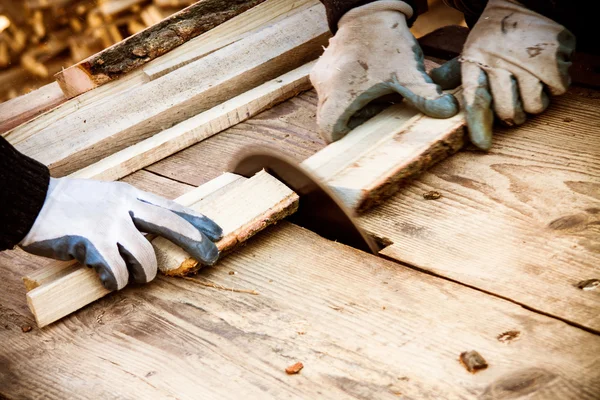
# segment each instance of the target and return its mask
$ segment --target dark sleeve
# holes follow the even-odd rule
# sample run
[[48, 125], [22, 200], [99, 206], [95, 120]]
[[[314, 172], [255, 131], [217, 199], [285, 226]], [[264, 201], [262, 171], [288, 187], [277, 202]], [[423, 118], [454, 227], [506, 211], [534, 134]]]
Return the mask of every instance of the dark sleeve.
[[[354, 8], [359, 7], [378, 0], [320, 0], [325, 5], [329, 25], [331, 32], [335, 34], [337, 30], [337, 23], [345, 13]], [[417, 15], [427, 11], [427, 4], [426, 0], [402, 0], [413, 8], [414, 14], [408, 22], [411, 27], [417, 16]]]
[[2, 137], [0, 137], [0, 251], [11, 249], [24, 238], [31, 228], [45, 200], [50, 178], [49, 170], [42, 164], [20, 153]]

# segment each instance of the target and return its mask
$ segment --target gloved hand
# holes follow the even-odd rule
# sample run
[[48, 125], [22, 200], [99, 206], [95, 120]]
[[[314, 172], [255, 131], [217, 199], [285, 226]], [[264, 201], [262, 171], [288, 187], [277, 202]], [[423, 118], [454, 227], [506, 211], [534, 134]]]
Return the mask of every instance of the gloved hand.
[[526, 119], [526, 113], [535, 114], [543, 112], [549, 104], [548, 94], [557, 95], [565, 93], [570, 83], [568, 69], [571, 64], [570, 57], [575, 48], [575, 37], [561, 25], [528, 9], [516, 1], [510, 0], [489, 0], [487, 6], [469, 35], [460, 58], [465, 112], [471, 140], [479, 148], [486, 150], [491, 147], [492, 139], [493, 112], [501, 121], [510, 126], [522, 124]]
[[157, 260], [151, 244], [139, 231], [160, 235], [178, 245], [204, 264], [213, 265], [220, 254], [214, 242], [221, 238], [222, 232], [221, 228], [205, 216], [155, 195], [141, 191], [125, 183], [119, 182], [105, 182], [65, 178], [57, 179], [51, 178], [50, 185], [42, 208], [30, 231], [19, 244], [22, 249], [33, 254], [63, 260], [77, 259], [83, 264], [95, 269], [105, 287], [110, 290], [120, 290], [131, 280], [138, 283], [150, 282], [157, 274]]
[[318, 61], [311, 72], [310, 78], [318, 94], [318, 103], [317, 120], [322, 136], [329, 142], [338, 140], [351, 130], [349, 125], [351, 118], [373, 100], [392, 93], [397, 93], [422, 112], [432, 117], [447, 118], [456, 114], [459, 110], [458, 103], [452, 95], [442, 93], [425, 72], [422, 50], [407, 26], [407, 19], [411, 17], [413, 12], [412, 8], [402, 1], [392, 0], [382, 0], [352, 9], [341, 18], [338, 24], [338, 30], [323, 55]]

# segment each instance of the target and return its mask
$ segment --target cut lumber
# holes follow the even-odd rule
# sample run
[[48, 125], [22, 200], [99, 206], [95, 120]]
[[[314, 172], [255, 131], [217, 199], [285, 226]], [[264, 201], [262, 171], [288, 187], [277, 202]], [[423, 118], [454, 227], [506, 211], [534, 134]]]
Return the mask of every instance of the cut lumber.
[[0, 103], [0, 134], [8, 131], [19, 125], [32, 119], [38, 115], [43, 113], [61, 104], [67, 100], [56, 82], [53, 82], [27, 94], [5, 102]]
[[212, 107], [316, 58], [330, 35], [322, 5], [318, 5], [291, 16], [253, 35], [243, 39], [156, 80], [119, 95], [97, 106], [91, 111], [76, 111], [17, 144], [16, 148], [23, 153], [47, 165], [55, 176], [63, 176], [82, 168], [188, 118]]
[[165, 158], [196, 143], [258, 114], [263, 111], [310, 88], [309, 74], [314, 62], [305, 65], [238, 96], [159, 133], [143, 141], [122, 150], [72, 174], [71, 177], [112, 181], [119, 179]]
[[362, 212], [381, 202], [398, 191], [401, 186], [438, 162], [457, 152], [465, 144], [465, 120], [462, 112], [451, 118], [445, 119], [435, 119], [416, 112], [404, 103], [393, 106], [355, 129], [339, 141], [328, 146], [302, 163], [306, 167], [322, 179], [341, 199], [350, 208], [358, 212]]
[[[248, 179], [227, 173], [205, 185], [175, 200], [211, 218], [223, 228], [224, 236], [216, 245], [223, 254], [270, 225], [294, 213], [298, 206], [298, 196], [286, 186], [263, 171]], [[61, 262], [42, 269], [34, 275], [24, 278], [26, 288], [30, 289], [27, 294], [27, 301], [39, 327], [45, 326], [77, 310], [109, 293], [102, 285], [93, 269]], [[198, 263], [182, 250], [170, 242], [159, 237], [153, 240], [152, 244], [156, 252], [159, 268], [164, 274], [180, 276], [196, 271], [199, 267]]]
[[[316, 4], [317, 0], [307, 0], [290, 2], [289, 0], [267, 0], [259, 5], [229, 20], [209, 31], [195, 38], [162, 56], [146, 64], [143, 69], [132, 71], [121, 78], [71, 99], [61, 106], [2, 135], [14, 145], [31, 136], [66, 116], [76, 111], [92, 108], [107, 100], [112, 99], [116, 94], [136, 88], [147, 82], [199, 59], [204, 56], [228, 45], [292, 14]], [[55, 82], [56, 89], [60, 90]]]
[[67, 97], [71, 98], [122, 76], [128, 72], [166, 53], [176, 47], [260, 3], [265, 0], [202, 0], [150, 27], [59, 73], [55, 77]]
[[174, 70], [190, 63], [216, 50], [265, 28], [268, 24], [272, 24], [295, 13], [319, 4], [318, 0], [300, 0], [296, 1], [282, 0], [267, 0], [262, 3], [227, 21], [215, 28], [191, 40], [143, 66], [143, 70], [150, 80], [156, 79]]

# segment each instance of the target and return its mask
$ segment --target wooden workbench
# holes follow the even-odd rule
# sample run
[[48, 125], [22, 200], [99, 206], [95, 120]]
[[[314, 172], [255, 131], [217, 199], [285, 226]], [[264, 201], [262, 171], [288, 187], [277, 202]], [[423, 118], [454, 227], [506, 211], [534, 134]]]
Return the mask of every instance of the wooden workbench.
[[[600, 93], [576, 87], [552, 104], [550, 111], [513, 130], [498, 129], [493, 150], [486, 155], [468, 149], [442, 163], [381, 206], [360, 217], [367, 230], [389, 244], [378, 258], [333, 242], [286, 222], [262, 234], [212, 268], [202, 270], [197, 279], [230, 288], [257, 290], [258, 295], [209, 288], [190, 281], [161, 276], [152, 284], [115, 293], [48, 327], [24, 333], [21, 327], [36, 326], [26, 306], [21, 277], [45, 262], [17, 251], [0, 254], [0, 269], [3, 279], [0, 295], [0, 397], [17, 398], [219, 398], [518, 399], [598, 399], [600, 395], [600, 288], [582, 282], [600, 278]], [[315, 132], [315, 92], [307, 92], [228, 130], [123, 179], [141, 188], [173, 198], [225, 172], [235, 153], [250, 143], [275, 147], [301, 162], [325, 145]], [[488, 368], [472, 375], [459, 362], [460, 354], [473, 349], [486, 359]], [[285, 368], [300, 360], [306, 367], [297, 375], [286, 375]], [[434, 190], [443, 195], [437, 200], [425, 200], [422, 194]]]

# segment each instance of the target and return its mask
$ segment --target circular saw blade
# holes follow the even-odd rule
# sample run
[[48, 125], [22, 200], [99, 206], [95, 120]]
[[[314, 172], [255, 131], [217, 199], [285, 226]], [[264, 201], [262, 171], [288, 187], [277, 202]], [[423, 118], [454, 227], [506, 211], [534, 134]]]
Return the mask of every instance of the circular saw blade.
[[333, 192], [309, 172], [301, 167], [296, 162], [277, 153], [261, 148], [246, 149], [238, 154], [237, 161], [231, 170], [235, 173], [247, 177], [251, 177], [263, 169], [286, 185], [299, 195], [300, 199], [298, 212], [289, 217], [289, 221], [315, 232], [324, 237], [373, 254], [378, 254], [378, 248], [374, 240], [369, 237], [355, 222], [350, 211], [336, 196]]

